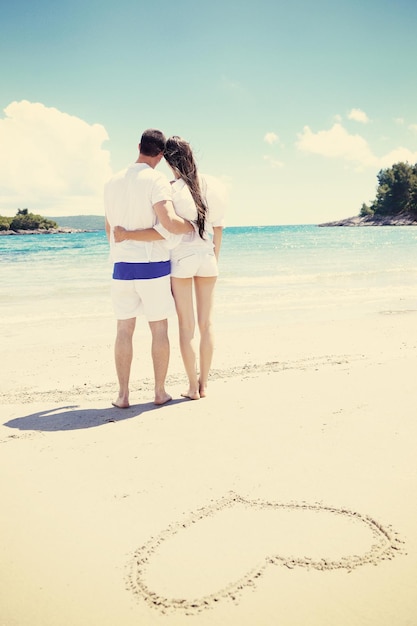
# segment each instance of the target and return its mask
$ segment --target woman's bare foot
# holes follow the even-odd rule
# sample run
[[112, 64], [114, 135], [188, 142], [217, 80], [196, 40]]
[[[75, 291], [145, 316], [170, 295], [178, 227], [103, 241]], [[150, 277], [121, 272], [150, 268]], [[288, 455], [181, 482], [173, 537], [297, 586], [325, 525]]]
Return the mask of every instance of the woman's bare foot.
[[164, 391], [165, 392], [157, 393], [155, 395], [154, 404], [157, 405], [162, 405], [172, 400], [172, 398], [169, 394]]
[[199, 390], [199, 394], [201, 399], [202, 398], [206, 397], [207, 393], [207, 384], [200, 383]]
[[198, 390], [189, 388], [189, 390], [188, 391], [181, 394], [182, 397], [188, 398], [192, 400], [196, 400], [200, 399], [200, 394]]
[[130, 406], [128, 398], [119, 396], [116, 401], [112, 402], [112, 404], [114, 407], [122, 409], [129, 408]]

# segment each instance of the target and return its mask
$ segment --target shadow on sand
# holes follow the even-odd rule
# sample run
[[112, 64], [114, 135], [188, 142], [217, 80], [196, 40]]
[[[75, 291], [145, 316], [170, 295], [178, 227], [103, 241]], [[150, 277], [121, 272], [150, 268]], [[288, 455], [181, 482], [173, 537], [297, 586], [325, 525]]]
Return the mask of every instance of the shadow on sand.
[[114, 407], [93, 409], [84, 409], [76, 405], [57, 407], [53, 409], [41, 411], [24, 416], [15, 418], [3, 424], [7, 427], [17, 429], [23, 431], [41, 431], [45, 432], [62, 431], [67, 431], [92, 428], [112, 423], [134, 418], [150, 411], [158, 411], [179, 403], [189, 401], [186, 397], [179, 399], [175, 399], [164, 405], [158, 406], [151, 402], [134, 405], [126, 409], [118, 409]]

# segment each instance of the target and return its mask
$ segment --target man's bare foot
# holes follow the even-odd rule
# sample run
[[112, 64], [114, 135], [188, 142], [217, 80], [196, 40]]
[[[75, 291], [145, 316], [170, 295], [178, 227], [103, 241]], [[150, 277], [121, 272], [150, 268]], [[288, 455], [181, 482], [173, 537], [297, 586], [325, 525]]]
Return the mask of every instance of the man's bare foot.
[[172, 398], [168, 393], [164, 392], [163, 393], [155, 394], [154, 404], [157, 405], [162, 405], [172, 400]]
[[181, 393], [181, 396], [192, 400], [196, 400], [200, 399], [200, 392], [197, 390], [193, 390], [190, 388], [187, 392]]
[[129, 408], [130, 406], [128, 399], [124, 398], [119, 396], [116, 401], [112, 402], [112, 405], [117, 408], [124, 409]]

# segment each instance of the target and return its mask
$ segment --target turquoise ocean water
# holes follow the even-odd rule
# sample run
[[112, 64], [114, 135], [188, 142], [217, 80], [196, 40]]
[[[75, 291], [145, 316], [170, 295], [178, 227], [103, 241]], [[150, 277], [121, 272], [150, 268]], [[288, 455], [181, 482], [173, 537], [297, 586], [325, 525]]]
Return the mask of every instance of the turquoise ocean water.
[[[228, 326], [250, 327], [264, 322], [291, 323], [368, 316], [376, 313], [417, 309], [417, 227], [322, 228], [315, 226], [260, 226], [256, 227], [230, 227], [225, 229], [221, 257], [221, 271], [216, 294], [216, 323]], [[5, 326], [40, 319], [74, 318], [112, 315], [109, 293], [110, 264], [108, 258], [108, 246], [104, 230], [98, 232], [49, 235], [0, 236], [1, 283], [0, 288], [0, 320]]]

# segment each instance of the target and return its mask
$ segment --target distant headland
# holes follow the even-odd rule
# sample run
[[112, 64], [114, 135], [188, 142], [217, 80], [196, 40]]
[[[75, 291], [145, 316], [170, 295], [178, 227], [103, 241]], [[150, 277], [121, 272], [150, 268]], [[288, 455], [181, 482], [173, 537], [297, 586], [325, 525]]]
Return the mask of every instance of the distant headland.
[[353, 227], [389, 226], [417, 226], [417, 217], [414, 218], [406, 215], [398, 215], [396, 216], [355, 216], [330, 222], [318, 224], [319, 227], [334, 227], [338, 226]]
[[91, 232], [83, 229], [63, 228], [57, 227], [59, 228], [39, 229], [28, 229], [6, 230], [0, 230], [0, 236], [25, 235], [43, 235], [64, 234], [68, 234], [84, 232]]
[[391, 167], [380, 171], [377, 176], [378, 184], [375, 200], [368, 206], [364, 203], [358, 216], [320, 224], [318, 226], [403, 226], [417, 226], [417, 164], [412, 166], [407, 163], [401, 162], [395, 164]]
[[46, 217], [36, 214], [30, 213], [28, 209], [18, 209], [17, 214], [13, 217], [0, 216], [0, 235], [23, 235], [66, 234], [104, 230], [104, 217], [97, 215], [86, 215], [59, 217]]

